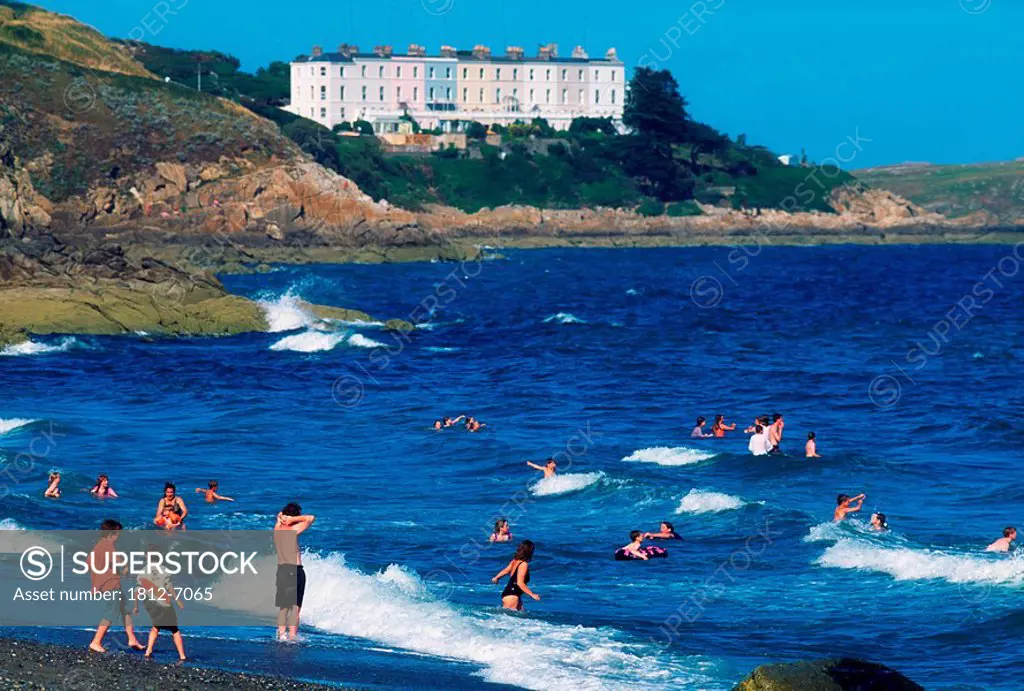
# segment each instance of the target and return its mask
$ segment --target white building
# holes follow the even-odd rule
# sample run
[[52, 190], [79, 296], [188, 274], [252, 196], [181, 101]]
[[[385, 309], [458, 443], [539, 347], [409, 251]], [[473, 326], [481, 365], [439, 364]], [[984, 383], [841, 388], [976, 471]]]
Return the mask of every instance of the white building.
[[492, 56], [489, 47], [477, 46], [470, 52], [443, 45], [438, 55], [427, 55], [424, 47], [411, 44], [405, 54], [394, 54], [390, 46], [377, 46], [372, 53], [362, 53], [357, 46], [342, 44], [335, 53], [324, 53], [319, 47], [291, 63], [291, 104], [285, 109], [330, 128], [345, 121], [368, 120], [379, 133], [396, 131], [401, 117], [408, 114], [426, 129], [441, 128], [446, 131], [460, 129], [465, 122], [476, 121], [486, 125], [545, 118], [554, 129], [567, 129], [575, 117], [608, 117], [621, 122], [625, 97], [625, 70], [614, 49], [609, 49], [604, 58], [592, 58], [579, 46], [570, 57], [559, 57], [556, 44], [541, 47], [536, 57], [527, 57], [521, 48], [509, 47], [504, 56]]

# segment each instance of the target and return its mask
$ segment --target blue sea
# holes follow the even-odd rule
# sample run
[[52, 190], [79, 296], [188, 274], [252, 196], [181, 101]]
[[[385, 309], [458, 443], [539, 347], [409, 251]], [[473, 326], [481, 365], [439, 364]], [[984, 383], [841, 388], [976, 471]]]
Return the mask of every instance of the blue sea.
[[[269, 529], [282, 505], [295, 500], [318, 519], [306, 536], [308, 582], [302, 645], [277, 645], [268, 629], [186, 630], [186, 647], [196, 663], [367, 687], [587, 689], [728, 689], [758, 664], [849, 654], [892, 666], [930, 689], [1017, 689], [1024, 560], [983, 551], [1008, 525], [1021, 523], [1024, 389], [1024, 275], [1011, 246], [841, 247], [513, 251], [482, 262], [279, 267], [269, 274], [223, 278], [230, 291], [261, 300], [274, 332], [217, 339], [55, 336], [3, 351], [0, 441], [6, 461], [0, 500], [0, 526], [11, 529], [93, 528], [106, 516], [146, 529], [165, 481], [173, 480], [191, 507], [191, 528]], [[530, 586], [543, 598], [518, 615], [499, 610], [501, 586], [490, 583], [524, 537], [537, 543]], [[665, 543], [668, 558], [637, 563], [612, 560], [633, 529], [654, 530], [668, 519], [685, 539]], [[304, 312], [300, 300], [362, 309], [376, 317], [413, 319], [420, 327], [402, 337], [371, 323], [320, 322]], [[784, 456], [752, 457], [743, 430], [757, 414], [785, 414]], [[724, 439], [690, 439], [695, 417], [720, 414], [739, 426]], [[831, 523], [837, 493], [866, 493], [865, 509], [841, 526]], [[85, 646], [89, 633], [73, 630], [7, 630], [12, 634]], [[434, 419], [464, 413], [487, 424], [480, 433], [431, 429]], [[215, 478], [236, 503], [205, 505], [192, 490]], [[121, 498], [99, 502], [80, 491], [105, 472]], [[63, 500], [41, 498], [50, 468], [64, 471]], [[497, 517], [510, 519], [514, 542], [490, 545], [487, 538]], [[560, 475], [544, 481], [526, 463], [557, 457]], [[885, 512], [892, 530], [881, 534], [866, 529], [871, 512]], [[809, 431], [816, 432], [820, 459], [802, 457]]]

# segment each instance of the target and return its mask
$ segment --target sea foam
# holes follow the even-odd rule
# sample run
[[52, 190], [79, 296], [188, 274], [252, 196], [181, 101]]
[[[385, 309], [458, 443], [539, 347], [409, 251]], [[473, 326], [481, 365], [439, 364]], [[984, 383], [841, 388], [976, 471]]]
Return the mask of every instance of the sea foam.
[[263, 311], [268, 324], [268, 332], [275, 333], [296, 330], [312, 326], [318, 321], [305, 307], [303, 302], [299, 296], [290, 291], [283, 295], [272, 299], [261, 299], [256, 302]]
[[681, 499], [675, 514], [697, 514], [728, 511], [739, 509], [750, 504], [741, 498], [728, 494], [711, 491], [693, 489]]
[[55, 344], [52, 344], [27, 340], [20, 343], [9, 345], [0, 350], [0, 355], [5, 356], [21, 356], [45, 354], [64, 352], [81, 345], [74, 337], [68, 337]]
[[[372, 575], [349, 567], [343, 556], [304, 554], [303, 563], [310, 576], [303, 608], [303, 622], [327, 633], [361, 638], [378, 645], [479, 665], [479, 675], [489, 682], [535, 689], [574, 691], [613, 688], [648, 689], [664, 688], [667, 683], [679, 688], [697, 688], [723, 682], [710, 674], [715, 664], [706, 657], [666, 653], [657, 645], [640, 639], [626, 640], [623, 634], [609, 627], [596, 628], [549, 623], [539, 618], [512, 616], [497, 609], [500, 587], [494, 586], [495, 608], [471, 608], [446, 601], [454, 582], [452, 576], [441, 570], [429, 573], [425, 579], [410, 569], [394, 564]], [[252, 611], [255, 606], [250, 592], [226, 580], [215, 592], [216, 607]], [[264, 569], [253, 563], [266, 582], [267, 592], [273, 591], [273, 560]]]
[[544, 323], [573, 324], [586, 324], [586, 321], [568, 312], [561, 312], [551, 315], [544, 319]]
[[685, 447], [652, 447], [638, 450], [621, 460], [626, 461], [653, 463], [665, 466], [678, 466], [698, 463], [713, 458], [716, 454], [702, 450]]
[[547, 496], [560, 495], [575, 492], [596, 484], [604, 478], [604, 474], [600, 472], [589, 473], [557, 474], [551, 477], [542, 478], [531, 486], [530, 491], [536, 496]]
[[36, 421], [37, 420], [29, 419], [13, 418], [11, 419], [0, 419], [0, 434], [5, 434], [21, 427], [23, 427]]
[[282, 338], [270, 346], [271, 351], [289, 351], [307, 353], [320, 352], [330, 350], [346, 339], [346, 334], [327, 332], [316, 330], [309, 330]]

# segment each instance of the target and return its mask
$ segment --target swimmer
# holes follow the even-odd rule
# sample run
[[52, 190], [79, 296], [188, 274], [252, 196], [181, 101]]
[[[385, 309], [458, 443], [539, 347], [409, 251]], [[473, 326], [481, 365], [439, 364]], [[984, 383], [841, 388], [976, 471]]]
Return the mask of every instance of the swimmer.
[[630, 538], [631, 542], [619, 550], [622, 552], [630, 555], [638, 559], [647, 560], [650, 558], [641, 550], [644, 534], [640, 531], [634, 530], [630, 532]]
[[471, 416], [466, 418], [465, 425], [465, 429], [470, 432], [478, 432], [482, 428], [487, 426], [486, 423], [481, 423]]
[[104, 474], [98, 475], [98, 477], [95, 485], [90, 489], [90, 493], [98, 497], [118, 498], [118, 494], [110, 487], [108, 475]]
[[771, 445], [770, 453], [781, 454], [780, 446], [783, 434], [784, 424], [783, 414], [775, 413], [773, 417], [773, 421], [768, 430], [768, 438]]
[[769, 421], [768, 416], [759, 416], [755, 417], [753, 423], [749, 427], [745, 428], [744, 433], [751, 434], [756, 433], [756, 427], [759, 425], [766, 428], [769, 426]]
[[545, 478], [553, 477], [556, 473], [557, 469], [557, 464], [553, 458], [549, 458], [544, 466], [543, 466], [527, 461], [527, 465], [532, 468], [543, 472]]
[[771, 445], [769, 441], [765, 426], [757, 424], [754, 429], [754, 433], [750, 438], [748, 442], [748, 450], [755, 456], [768, 455], [771, 451]]
[[188, 509], [182, 499], [176, 495], [176, 487], [172, 482], [165, 483], [164, 495], [158, 503], [154, 520], [154, 524], [160, 519], [166, 507], [170, 507], [179, 517], [181, 525], [181, 529], [185, 530], [184, 521], [188, 513]]
[[181, 518], [173, 509], [169, 504], [163, 508], [161, 513], [154, 520], [154, 524], [169, 531], [175, 530], [181, 527]]
[[837, 497], [837, 507], [834, 512], [834, 521], [839, 522], [845, 519], [849, 513], [860, 511], [866, 495], [862, 493], [852, 498], [845, 494], [839, 494]]
[[226, 496], [219, 495], [217, 491], [219, 487], [219, 483], [215, 479], [208, 482], [208, 489], [196, 488], [196, 493], [205, 493], [205, 501], [212, 503], [219, 500], [234, 502], [234, 499]]
[[44, 497], [49, 498], [60, 498], [61, 492], [59, 485], [61, 481], [61, 473], [54, 471], [49, 474], [48, 482], [48, 486], [44, 493]]
[[504, 575], [509, 575], [509, 579], [501, 595], [503, 609], [518, 611], [523, 610], [522, 595], [526, 594], [539, 602], [540, 596], [531, 591], [528, 585], [530, 579], [529, 570], [529, 564], [534, 554], [534, 542], [525, 539], [518, 547], [513, 558], [506, 567], [490, 580], [496, 584]]
[[883, 513], [872, 513], [870, 523], [872, 529], [880, 532], [888, 530], [887, 516]]
[[805, 457], [810, 458], [820, 458], [820, 456], [816, 450], [816, 437], [815, 432], [809, 432], [805, 446]]
[[661, 522], [659, 532], [655, 533], [648, 532], [643, 534], [643, 539], [682, 539], [682, 537], [675, 531], [672, 523], [668, 522]]
[[990, 544], [985, 551], [994, 552], [1009, 552], [1013, 544], [1017, 537], [1017, 532], [1014, 526], [1009, 526], [1003, 529], [1003, 537]]
[[464, 414], [454, 418], [446, 416], [434, 422], [434, 429], [439, 430], [446, 428], [453, 427], [465, 418]]
[[719, 438], [725, 437], [725, 431], [732, 431], [736, 429], [736, 423], [729, 425], [724, 422], [724, 416], [720, 414], [715, 416], [715, 420], [712, 426], [711, 431], [714, 437]]
[[489, 542], [506, 542], [512, 540], [509, 524], [507, 519], [501, 518], [496, 521], [494, 531], [489, 538]]
[[697, 418], [695, 427], [691, 433], [691, 438], [711, 438], [714, 434], [705, 434], [703, 430], [706, 420], [703, 416]]

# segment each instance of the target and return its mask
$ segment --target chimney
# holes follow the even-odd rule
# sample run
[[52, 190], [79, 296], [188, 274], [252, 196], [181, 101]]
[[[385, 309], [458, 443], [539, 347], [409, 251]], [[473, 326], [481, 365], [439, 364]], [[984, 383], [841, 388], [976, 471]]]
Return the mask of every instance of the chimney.
[[522, 60], [524, 56], [524, 52], [523, 48], [515, 46], [508, 46], [506, 49], [506, 55], [509, 59], [514, 60]]
[[558, 58], [558, 45], [555, 43], [550, 43], [546, 45], [551, 58]]
[[572, 53], [572, 58], [577, 59], [588, 59], [588, 55], [582, 46], [578, 45], [574, 49]]
[[441, 57], [454, 58], [458, 55], [454, 47], [447, 45], [442, 45], [440, 51]]
[[425, 47], [417, 44], [409, 44], [408, 49], [408, 55], [416, 57], [423, 57], [426, 55], [426, 51]]
[[315, 45], [312, 48], [312, 54], [311, 52], [312, 57], [321, 57], [323, 54], [323, 50], [321, 46]]
[[484, 45], [477, 44], [473, 47], [472, 54], [475, 59], [485, 60], [490, 58], [491, 54], [490, 48]]
[[607, 50], [606, 55], [606, 59], [610, 61], [618, 61], [616, 48], [612, 47]]

